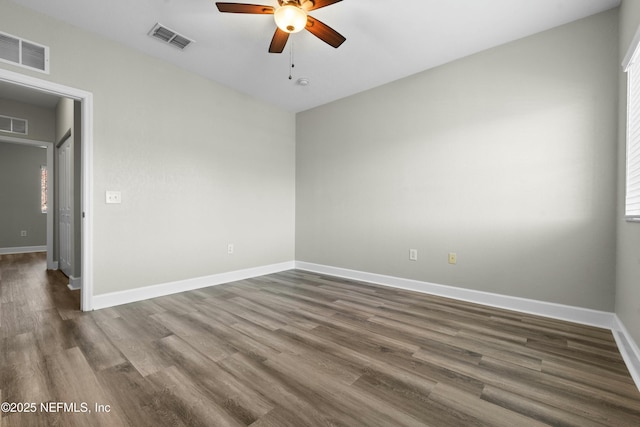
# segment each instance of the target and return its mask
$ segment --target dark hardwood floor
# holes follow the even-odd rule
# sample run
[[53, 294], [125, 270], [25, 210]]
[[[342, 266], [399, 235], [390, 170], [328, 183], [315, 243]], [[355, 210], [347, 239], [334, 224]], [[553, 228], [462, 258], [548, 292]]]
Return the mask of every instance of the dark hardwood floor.
[[58, 425], [63, 426], [426, 426], [640, 426], [640, 396], [621, 358], [610, 331], [410, 292], [296, 271], [291, 271], [88, 313], [79, 313], [79, 292], [68, 291], [59, 272], [46, 272], [44, 254], [0, 255], [0, 401], [10, 403], [0, 419], [0, 426]]

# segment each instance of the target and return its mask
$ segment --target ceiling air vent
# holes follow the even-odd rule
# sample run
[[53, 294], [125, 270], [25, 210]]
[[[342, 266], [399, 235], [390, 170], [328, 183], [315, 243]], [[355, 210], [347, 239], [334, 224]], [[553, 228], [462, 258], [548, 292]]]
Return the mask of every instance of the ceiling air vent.
[[18, 134], [27, 135], [28, 122], [24, 119], [22, 119], [0, 115], [0, 131], [14, 133]]
[[195, 41], [181, 35], [174, 31], [158, 23], [150, 30], [149, 35], [163, 42], [178, 48], [178, 49], [182, 50]]
[[0, 32], [0, 61], [10, 63], [28, 68], [37, 70], [42, 72], [49, 73], [49, 48], [11, 35], [6, 33]]

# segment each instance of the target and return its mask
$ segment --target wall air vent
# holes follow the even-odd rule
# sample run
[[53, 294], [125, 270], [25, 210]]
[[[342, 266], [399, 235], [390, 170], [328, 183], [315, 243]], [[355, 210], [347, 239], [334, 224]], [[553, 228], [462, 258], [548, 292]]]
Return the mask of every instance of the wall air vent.
[[194, 41], [158, 23], [150, 30], [149, 35], [155, 38], [163, 42], [173, 46], [181, 50], [185, 49], [189, 45], [194, 42]]
[[28, 131], [28, 124], [27, 120], [23, 119], [5, 116], [0, 115], [0, 131], [8, 132], [23, 135], [27, 135]]
[[31, 42], [6, 33], [0, 32], [0, 61], [17, 65], [49, 74], [49, 47]]

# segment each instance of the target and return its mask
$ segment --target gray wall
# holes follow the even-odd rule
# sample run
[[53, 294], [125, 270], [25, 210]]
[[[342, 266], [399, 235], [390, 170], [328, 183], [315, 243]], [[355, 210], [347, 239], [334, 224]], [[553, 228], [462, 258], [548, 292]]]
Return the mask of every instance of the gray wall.
[[[94, 292], [100, 294], [287, 261], [294, 259], [295, 165], [295, 116], [172, 65], [19, 6], [7, 0], [0, 0], [0, 27], [3, 31], [50, 46], [52, 73], [48, 76], [3, 63], [0, 67], [92, 92], [94, 96], [93, 220]], [[105, 205], [105, 190], [121, 190], [122, 205]], [[235, 244], [235, 254], [227, 255], [227, 243]]]
[[[612, 11], [521, 40], [295, 116], [163, 62], [6, 1], [0, 0], [0, 26], [4, 31], [51, 46], [51, 72], [49, 76], [4, 64], [0, 67], [93, 92], [95, 112], [93, 186], [95, 293], [99, 294], [296, 259], [505, 294], [604, 310], [614, 308], [618, 44], [617, 11]], [[105, 190], [122, 190], [122, 205], [105, 205]], [[417, 263], [407, 260], [410, 247], [420, 250]], [[458, 265], [446, 264], [449, 251], [458, 253]], [[227, 256], [226, 243], [235, 243], [236, 254]], [[627, 256], [632, 259], [636, 245], [628, 249]]]
[[[46, 149], [32, 146], [0, 142], [0, 249], [46, 245], [46, 215], [41, 213], [40, 178], [40, 171], [41, 165], [46, 165]], [[23, 230], [27, 231], [27, 237], [22, 237], [20, 233]]]
[[[617, 274], [615, 311], [633, 337], [636, 343], [640, 343], [640, 224], [624, 222], [625, 158], [626, 136], [626, 76], [619, 67], [620, 82], [619, 133], [619, 166], [618, 196], [619, 203], [617, 235], [618, 239], [617, 252]], [[620, 54], [618, 64], [621, 63], [640, 24], [640, 2], [624, 0], [620, 10]]]
[[[613, 10], [496, 48], [297, 115], [297, 138], [296, 259], [298, 260], [576, 306], [610, 311], [614, 310], [617, 111], [617, 13]], [[457, 252], [458, 265], [448, 265], [447, 252]], [[408, 261], [410, 247], [419, 250], [418, 262]]]

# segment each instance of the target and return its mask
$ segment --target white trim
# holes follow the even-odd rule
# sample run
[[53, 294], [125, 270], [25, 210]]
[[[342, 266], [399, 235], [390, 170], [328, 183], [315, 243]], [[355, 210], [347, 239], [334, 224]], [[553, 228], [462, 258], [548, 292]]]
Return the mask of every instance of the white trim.
[[7, 70], [0, 68], [0, 81], [11, 83], [48, 93], [81, 101], [81, 109], [82, 135], [81, 139], [82, 165], [82, 177], [81, 181], [82, 191], [82, 211], [84, 215], [82, 223], [82, 260], [81, 275], [83, 279], [81, 294], [81, 310], [90, 311], [93, 307], [93, 238], [92, 196], [93, 180], [93, 94], [89, 92]]
[[640, 349], [621, 321], [615, 313], [595, 310], [491, 293], [389, 276], [299, 261], [295, 261], [295, 269], [339, 277], [386, 286], [446, 297], [485, 305], [588, 325], [611, 330], [617, 345], [636, 387], [640, 390]]
[[82, 206], [81, 219], [82, 246], [81, 263], [82, 290], [81, 297], [81, 310], [86, 311], [93, 310], [93, 217], [92, 213], [93, 199], [93, 107], [93, 94], [85, 91], [81, 104], [81, 152], [82, 157], [81, 164], [82, 168], [81, 191]]
[[47, 252], [47, 246], [26, 246], [24, 247], [18, 247], [0, 248], [0, 255], [19, 254], [30, 253]]
[[613, 326], [613, 313], [535, 300], [449, 286], [353, 270], [305, 262], [296, 261], [296, 269], [325, 274], [360, 281], [435, 295], [526, 313], [609, 329]]
[[95, 295], [93, 299], [93, 309], [100, 309], [149, 299], [173, 294], [232, 282], [290, 270], [295, 268], [295, 261], [281, 263], [251, 268], [189, 279], [110, 293], [105, 294]]
[[70, 276], [69, 279], [68, 288], [73, 291], [74, 290], [80, 290], [82, 286], [82, 279], [83, 278], [79, 277]]
[[612, 328], [612, 332], [616, 341], [619, 350], [623, 358], [631, 376], [640, 391], [640, 349], [622, 322], [616, 314], [614, 314], [614, 320]]
[[173, 294], [280, 272], [295, 269], [345, 278], [358, 281], [435, 295], [531, 314], [599, 327], [611, 330], [623, 358], [636, 385], [640, 391], [640, 350], [618, 317], [613, 313], [553, 303], [472, 290], [408, 279], [299, 261], [292, 261], [268, 265], [144, 287], [93, 296], [93, 309], [106, 308]]

